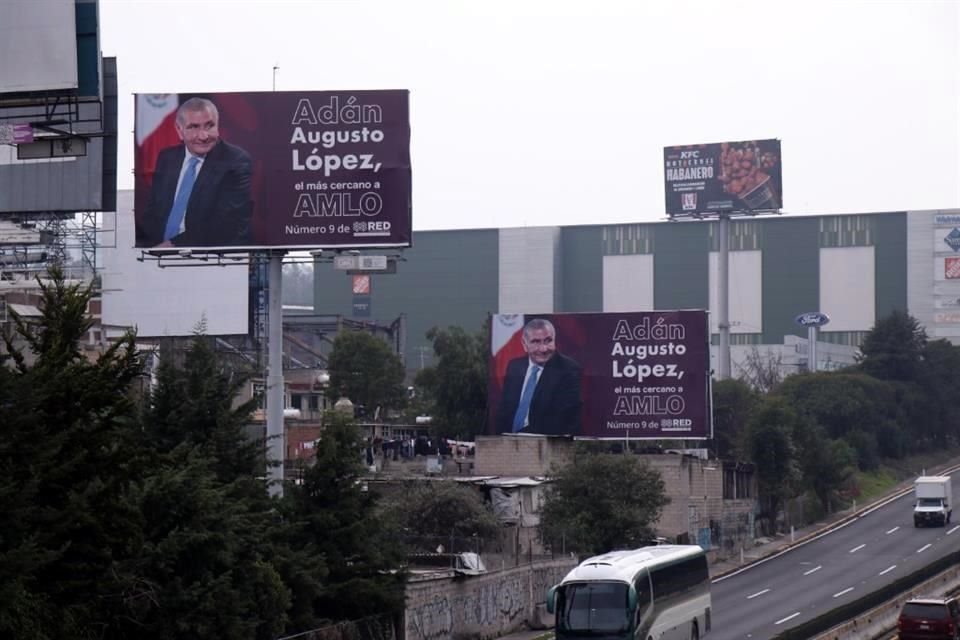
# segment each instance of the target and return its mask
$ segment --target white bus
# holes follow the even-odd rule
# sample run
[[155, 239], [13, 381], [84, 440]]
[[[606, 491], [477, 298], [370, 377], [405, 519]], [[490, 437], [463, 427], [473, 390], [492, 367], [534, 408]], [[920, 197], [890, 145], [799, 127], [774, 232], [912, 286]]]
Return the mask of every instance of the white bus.
[[617, 551], [589, 558], [570, 571], [560, 583], [549, 590], [547, 596], [547, 611], [555, 615], [555, 632], [557, 640], [589, 638], [593, 640], [629, 639], [634, 640], [697, 640], [707, 635], [711, 627], [711, 607], [710, 582], [707, 559], [701, 547], [694, 545], [659, 545], [624, 551]]

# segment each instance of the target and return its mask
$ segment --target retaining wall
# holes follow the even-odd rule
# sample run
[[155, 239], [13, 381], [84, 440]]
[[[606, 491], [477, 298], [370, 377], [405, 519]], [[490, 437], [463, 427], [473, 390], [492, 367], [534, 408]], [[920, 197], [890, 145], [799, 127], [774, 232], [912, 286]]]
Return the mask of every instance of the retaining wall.
[[567, 572], [578, 563], [573, 559], [556, 559], [536, 562], [525, 566], [474, 576], [447, 576], [432, 578], [413, 578], [407, 583], [404, 619], [404, 640], [445, 640], [455, 638], [494, 638], [521, 628], [524, 624], [537, 627], [543, 615], [547, 589], [560, 581]]

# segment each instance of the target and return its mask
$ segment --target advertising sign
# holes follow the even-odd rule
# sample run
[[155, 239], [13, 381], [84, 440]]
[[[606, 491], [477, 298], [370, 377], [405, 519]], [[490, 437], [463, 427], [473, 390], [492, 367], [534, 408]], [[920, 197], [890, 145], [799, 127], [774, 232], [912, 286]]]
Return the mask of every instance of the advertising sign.
[[680, 217], [708, 213], [731, 212], [772, 211], [782, 208], [782, 177], [780, 141], [775, 139], [666, 147], [664, 153], [666, 211], [668, 215]]
[[406, 90], [335, 92], [269, 92], [193, 94], [140, 94], [136, 96], [135, 207], [137, 248], [161, 250], [226, 250], [389, 247], [410, 247], [412, 238], [409, 104]]
[[489, 434], [528, 433], [611, 439], [704, 439], [712, 437], [712, 413], [710, 407], [709, 332], [705, 310], [616, 313], [549, 314], [537, 315], [505, 314], [492, 316], [489, 373]]
[[953, 227], [939, 228], [934, 229], [934, 253], [950, 253], [955, 254], [960, 252], [960, 227], [954, 225]]
[[807, 312], [798, 315], [795, 319], [796, 324], [802, 327], [820, 327], [828, 324], [830, 320], [829, 316], [821, 312]]

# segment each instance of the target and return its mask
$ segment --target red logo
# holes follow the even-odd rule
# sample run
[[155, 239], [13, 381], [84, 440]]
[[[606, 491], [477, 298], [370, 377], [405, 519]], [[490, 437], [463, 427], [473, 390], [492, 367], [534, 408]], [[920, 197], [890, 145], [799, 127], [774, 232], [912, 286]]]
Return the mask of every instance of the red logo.
[[369, 295], [370, 291], [370, 275], [353, 275], [352, 289], [354, 295]]
[[945, 260], [945, 279], [960, 279], [960, 257], [947, 257]]

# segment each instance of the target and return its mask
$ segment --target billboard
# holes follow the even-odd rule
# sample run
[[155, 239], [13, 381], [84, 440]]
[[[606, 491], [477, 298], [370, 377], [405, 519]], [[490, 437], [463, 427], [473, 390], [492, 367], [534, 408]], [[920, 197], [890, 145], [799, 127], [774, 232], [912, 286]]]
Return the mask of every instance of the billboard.
[[670, 147], [664, 148], [666, 213], [671, 216], [693, 216], [706, 213], [772, 211], [782, 208], [782, 175], [780, 141], [775, 139], [731, 142]]
[[30, 100], [4, 103], [0, 95], [0, 213], [37, 214], [42, 217], [52, 212], [67, 213], [86, 211], [112, 211], [116, 209], [117, 175], [117, 78], [115, 58], [102, 58], [102, 76], [95, 75], [96, 81], [102, 85], [102, 98], [77, 100], [45, 98], [39, 93]]
[[136, 248], [148, 249], [249, 250], [273, 248], [404, 247], [412, 245], [410, 143], [408, 92], [404, 90], [379, 91], [214, 93], [210, 94], [140, 94], [136, 96], [135, 152]]
[[78, 88], [78, 44], [76, 0], [47, 0], [43, 2], [21, 2], [5, 6], [0, 21], [0, 57], [4, 62], [0, 67], [0, 94], [73, 89]]
[[704, 439], [712, 437], [708, 318], [705, 310], [524, 315], [504, 314], [492, 316], [488, 390], [488, 433], [530, 433], [612, 439]]

